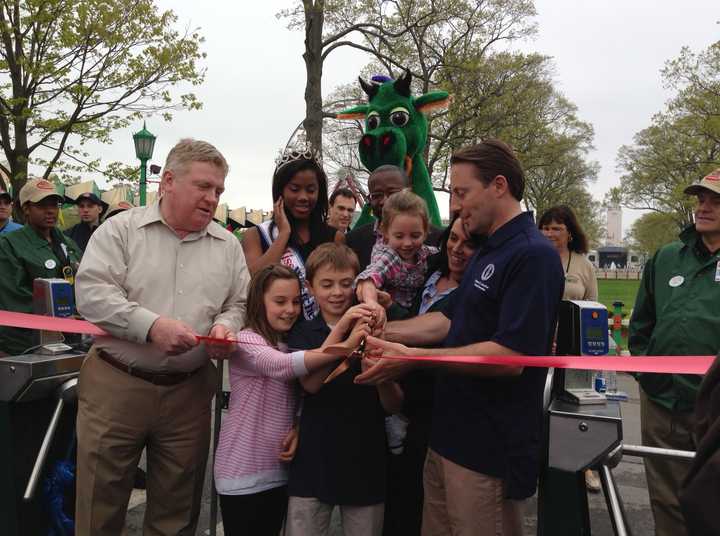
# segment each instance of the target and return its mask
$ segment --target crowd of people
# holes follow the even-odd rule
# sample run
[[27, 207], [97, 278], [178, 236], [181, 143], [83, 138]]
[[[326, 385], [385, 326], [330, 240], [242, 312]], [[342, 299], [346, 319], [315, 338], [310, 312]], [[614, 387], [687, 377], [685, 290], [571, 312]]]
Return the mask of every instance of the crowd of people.
[[[0, 191], [0, 308], [31, 313], [34, 278], [61, 277], [74, 282], [78, 313], [109, 334], [96, 338], [81, 369], [78, 389], [76, 534], [121, 535], [135, 472], [143, 450], [147, 453], [147, 504], [143, 533], [150, 535], [195, 535], [210, 444], [211, 406], [218, 374], [210, 358], [229, 360], [230, 406], [222, 422], [213, 472], [226, 535], [327, 535], [333, 507], [339, 507], [345, 535], [523, 535], [525, 501], [535, 493], [542, 459], [542, 395], [547, 371], [543, 368], [404, 360], [401, 356], [546, 355], [553, 349], [558, 306], [562, 299], [597, 300], [597, 280], [586, 257], [588, 242], [571, 208], [554, 206], [536, 220], [522, 208], [526, 176], [511, 147], [493, 138], [458, 150], [451, 157], [451, 221], [445, 230], [431, 227], [425, 202], [413, 192], [404, 169], [386, 164], [372, 171], [367, 184], [374, 222], [349, 230], [357, 199], [350, 189], [338, 189], [329, 196], [326, 174], [311, 151], [287, 150], [278, 161], [272, 179], [273, 219], [246, 231], [241, 243], [213, 219], [229, 168], [224, 156], [208, 142], [183, 139], [170, 151], [163, 169], [160, 199], [147, 207], [107, 207], [94, 193], [77, 197], [81, 222], [64, 234], [56, 228], [61, 194], [44, 179], [29, 180], [17, 197], [26, 225], [18, 228], [9, 220], [10, 195]], [[637, 355], [715, 354], [718, 350], [720, 258], [720, 177], [711, 175], [685, 191], [697, 198], [696, 224], [682, 233], [680, 242], [662, 248], [647, 265], [631, 323], [630, 348]], [[676, 375], [641, 375], [643, 443], [694, 450], [693, 408], [701, 378]], [[686, 533], [677, 493], [688, 467], [657, 460], [645, 462], [657, 535]], [[33, 344], [24, 330], [0, 328], [0, 349], [9, 354], [22, 353]], [[597, 488], [596, 476], [586, 474], [589, 489]]]

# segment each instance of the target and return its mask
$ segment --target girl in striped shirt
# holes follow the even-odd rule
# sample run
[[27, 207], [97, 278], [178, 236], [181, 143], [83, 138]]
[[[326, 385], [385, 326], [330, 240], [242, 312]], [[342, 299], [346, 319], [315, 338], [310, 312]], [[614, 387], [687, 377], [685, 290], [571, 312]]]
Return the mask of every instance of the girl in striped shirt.
[[[225, 534], [229, 536], [250, 535], [254, 536], [277, 535], [281, 529], [287, 506], [287, 471], [283, 461], [290, 461], [289, 433], [292, 428], [298, 400], [298, 389], [295, 380], [336, 361], [339, 357], [323, 353], [322, 349], [288, 353], [283, 339], [301, 313], [300, 284], [296, 273], [287, 267], [274, 263], [256, 273], [249, 287], [245, 322], [246, 328], [237, 334], [238, 347], [230, 358], [229, 368], [231, 391], [229, 410], [222, 423], [214, 468], [215, 484], [219, 495]], [[370, 333], [367, 321], [361, 311], [344, 346], [353, 347], [358, 345], [362, 337]], [[322, 347], [340, 343], [348, 327], [338, 325]]]

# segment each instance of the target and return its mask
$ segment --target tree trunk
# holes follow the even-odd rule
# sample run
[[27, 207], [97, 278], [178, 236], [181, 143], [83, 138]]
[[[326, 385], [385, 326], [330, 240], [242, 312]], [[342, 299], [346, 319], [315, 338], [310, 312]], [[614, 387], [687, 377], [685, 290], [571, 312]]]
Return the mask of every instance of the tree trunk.
[[[10, 151], [6, 151], [11, 174], [10, 178], [12, 186], [14, 199], [17, 201], [20, 189], [27, 183], [29, 158], [27, 134], [27, 119], [23, 118], [23, 113], [27, 111], [23, 105], [21, 109], [18, 105], [18, 108], [14, 110], [13, 129], [15, 136], [15, 146]], [[14, 206], [13, 211], [13, 219], [20, 223], [24, 223], [24, 215], [18, 201]]]
[[314, 1], [306, 0], [304, 4], [305, 12], [305, 50], [303, 57], [306, 67], [306, 86], [305, 91], [306, 113], [304, 124], [308, 143], [311, 149], [320, 156], [322, 152], [322, 121], [323, 117], [322, 110], [322, 73], [323, 67], [322, 48], [322, 40], [324, 20], [324, 0]]
[[19, 223], [24, 223], [24, 215], [22, 209], [19, 205], [18, 197], [20, 189], [24, 186], [27, 181], [28, 165], [28, 157], [25, 155], [17, 155], [17, 151], [8, 161], [11, 173], [10, 182], [11, 180], [13, 195], [13, 199], [16, 200], [13, 207], [13, 220]]

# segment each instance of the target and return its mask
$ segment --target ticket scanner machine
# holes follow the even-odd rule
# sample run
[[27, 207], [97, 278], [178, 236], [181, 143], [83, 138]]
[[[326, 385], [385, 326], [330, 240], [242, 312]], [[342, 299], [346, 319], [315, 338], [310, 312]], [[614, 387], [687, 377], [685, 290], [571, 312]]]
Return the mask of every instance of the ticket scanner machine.
[[[560, 303], [558, 318], [557, 344], [556, 355], [581, 356], [596, 356], [607, 355], [609, 348], [608, 311], [604, 305], [591, 301], [567, 300]], [[588, 370], [576, 370], [562, 369], [555, 372], [554, 390], [556, 398], [572, 403], [581, 405], [594, 404], [602, 404], [606, 403], [606, 396], [594, 390], [593, 372]]]
[[[622, 443], [622, 424], [619, 402], [608, 400], [594, 389], [592, 371], [555, 369], [551, 397], [547, 408], [545, 435], [545, 465], [540, 476], [538, 498], [538, 536], [589, 536], [591, 528], [584, 472], [588, 468], [608, 470], [620, 461]], [[595, 356], [607, 354], [609, 348], [608, 325], [608, 312], [604, 305], [593, 301], [561, 301], [558, 318], [557, 343], [556, 355]], [[622, 509], [613, 479], [600, 474], [609, 509]], [[621, 512], [617, 512], [617, 518], [625, 517]]]

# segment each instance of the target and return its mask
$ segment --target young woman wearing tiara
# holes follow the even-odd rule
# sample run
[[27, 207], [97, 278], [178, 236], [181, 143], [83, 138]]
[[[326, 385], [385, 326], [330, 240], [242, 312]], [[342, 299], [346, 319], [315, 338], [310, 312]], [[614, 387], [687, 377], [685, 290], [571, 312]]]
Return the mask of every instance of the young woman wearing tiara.
[[306, 319], [312, 319], [317, 313], [317, 307], [314, 300], [305, 288], [305, 260], [318, 245], [331, 241], [344, 242], [343, 235], [325, 223], [328, 208], [327, 179], [321, 165], [311, 152], [289, 149], [280, 157], [273, 175], [272, 191], [273, 201], [273, 219], [249, 230], [245, 234], [242, 244], [249, 271], [252, 275], [272, 263], [279, 263], [290, 267], [297, 273], [301, 281], [303, 314]]

